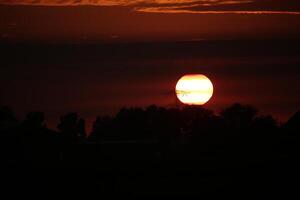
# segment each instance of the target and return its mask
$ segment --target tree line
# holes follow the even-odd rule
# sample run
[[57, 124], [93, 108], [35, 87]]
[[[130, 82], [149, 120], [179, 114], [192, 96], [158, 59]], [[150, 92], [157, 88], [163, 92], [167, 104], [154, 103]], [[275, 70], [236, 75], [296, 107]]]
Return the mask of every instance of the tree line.
[[[300, 112], [295, 113], [286, 123], [280, 124], [270, 115], [258, 115], [258, 110], [252, 106], [235, 103], [217, 113], [211, 110], [197, 106], [188, 106], [181, 108], [166, 108], [153, 105], [146, 108], [123, 108], [114, 116], [99, 116], [94, 120], [92, 131], [87, 134], [84, 119], [80, 118], [77, 113], [69, 113], [61, 117], [56, 131], [46, 127], [44, 112], [34, 112], [28, 113], [25, 120], [21, 121], [16, 118], [13, 111], [8, 107], [0, 107], [0, 117], [1, 153], [6, 160], [13, 164], [17, 162], [44, 162], [59, 163], [71, 159], [97, 160], [105, 154], [112, 158], [122, 154], [124, 159], [131, 157], [147, 159], [201, 159], [201, 155], [217, 155], [227, 159], [233, 159], [242, 154], [245, 159], [251, 159], [260, 160], [276, 158], [283, 154], [290, 156], [295, 154], [298, 150], [300, 123]], [[127, 150], [134, 147], [136, 151]], [[114, 145], [115, 149], [107, 148]], [[103, 147], [100, 152], [99, 146]]]

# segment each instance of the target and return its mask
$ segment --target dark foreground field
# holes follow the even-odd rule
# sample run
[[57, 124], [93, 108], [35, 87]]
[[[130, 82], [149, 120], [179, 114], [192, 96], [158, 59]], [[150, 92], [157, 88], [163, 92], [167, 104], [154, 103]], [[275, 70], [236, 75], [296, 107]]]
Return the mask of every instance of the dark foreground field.
[[236, 104], [217, 115], [203, 108], [167, 109], [152, 107], [145, 110], [137, 109], [122, 109], [115, 118], [98, 117], [95, 123], [92, 133], [87, 136], [81, 125], [85, 123], [74, 114], [69, 114], [61, 118], [61, 122], [58, 126], [59, 132], [48, 129], [43, 124], [43, 118], [41, 113], [31, 113], [25, 121], [19, 122], [8, 116], [2, 109], [1, 128], [1, 192], [7, 192], [11, 195], [18, 194], [53, 194], [68, 193], [73, 195], [86, 194], [95, 194], [99, 196], [183, 196], [201, 196], [205, 194], [230, 194], [257, 195], [262, 193], [273, 196], [282, 195], [297, 195], [299, 183], [299, 114], [297, 113], [285, 124], [278, 124], [271, 116], [257, 116], [255, 110], [249, 107]]

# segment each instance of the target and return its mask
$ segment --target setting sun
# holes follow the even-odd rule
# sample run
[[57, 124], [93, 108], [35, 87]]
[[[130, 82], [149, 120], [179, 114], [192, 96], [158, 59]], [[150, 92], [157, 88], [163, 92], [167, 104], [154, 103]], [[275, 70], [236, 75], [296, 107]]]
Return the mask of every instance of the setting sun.
[[206, 103], [212, 97], [213, 91], [213, 85], [211, 81], [205, 76], [201, 74], [192, 74], [188, 75], [185, 75], [179, 79], [176, 85], [176, 94], [178, 98], [182, 103], [190, 105], [202, 105]]

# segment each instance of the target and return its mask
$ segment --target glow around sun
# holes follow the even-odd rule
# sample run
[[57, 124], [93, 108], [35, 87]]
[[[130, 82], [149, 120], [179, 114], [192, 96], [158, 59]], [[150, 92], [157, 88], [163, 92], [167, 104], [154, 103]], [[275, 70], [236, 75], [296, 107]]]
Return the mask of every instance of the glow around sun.
[[179, 100], [183, 103], [189, 105], [202, 105], [209, 101], [213, 94], [213, 85], [211, 81], [205, 76], [201, 74], [188, 74], [190, 75], [185, 75], [179, 79], [176, 85], [176, 94]]

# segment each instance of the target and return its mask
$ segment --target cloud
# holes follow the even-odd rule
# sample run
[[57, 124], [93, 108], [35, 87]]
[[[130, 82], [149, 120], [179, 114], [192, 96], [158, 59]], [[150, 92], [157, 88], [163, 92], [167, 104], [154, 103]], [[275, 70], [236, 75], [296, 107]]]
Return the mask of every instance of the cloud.
[[135, 11], [139, 12], [158, 13], [181, 13], [200, 14], [257, 14], [255, 15], [262, 14], [281, 14], [296, 15], [300, 15], [300, 12], [296, 11], [269, 11], [265, 10], [249, 11], [245, 10], [235, 11], [212, 11], [214, 10], [208, 11], [197, 11], [185, 9], [181, 9], [187, 7], [177, 7], [171, 6], [173, 7], [162, 7], [164, 8], [158, 7], [149, 7], [135, 8]]
[[134, 11], [141, 12], [171, 13], [186, 13], [209, 14], [279, 14], [300, 15], [300, 7], [299, 0], [228, 0], [0, 0], [0, 4], [5, 5], [25, 5], [48, 6], [81, 6], [85, 5], [96, 6], [124, 6], [128, 7]]

